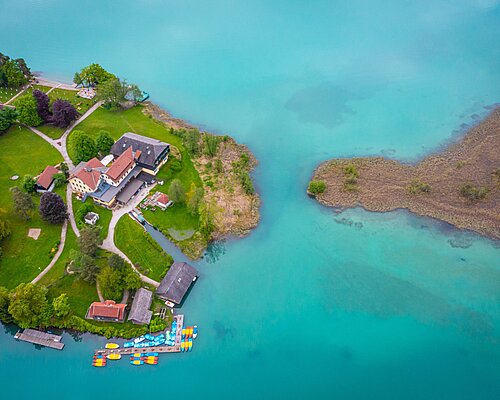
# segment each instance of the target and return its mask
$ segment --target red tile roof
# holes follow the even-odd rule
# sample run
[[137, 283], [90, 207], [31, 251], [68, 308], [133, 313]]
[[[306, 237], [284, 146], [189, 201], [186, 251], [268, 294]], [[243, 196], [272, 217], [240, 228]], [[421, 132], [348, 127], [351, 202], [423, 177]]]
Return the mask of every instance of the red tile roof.
[[121, 154], [114, 162], [105, 174], [117, 182], [134, 163], [136, 158], [141, 154], [138, 152], [134, 153], [131, 146]]
[[90, 305], [87, 315], [88, 318], [92, 318], [96, 317], [117, 319], [120, 320], [124, 319], [124, 315], [126, 304], [117, 304], [112, 300], [107, 300], [103, 303], [99, 302], [95, 302]]
[[95, 168], [105, 167], [97, 158], [93, 158], [86, 163], [83, 168], [80, 169], [74, 176], [80, 179], [85, 184], [91, 188], [91, 190], [95, 190], [98, 185], [101, 173], [101, 172]]
[[160, 204], [166, 205], [169, 201], [169, 199], [167, 195], [163, 193], [159, 195], [157, 199], [157, 203], [162, 203]]
[[45, 189], [49, 188], [53, 180], [53, 176], [61, 171], [57, 170], [54, 166], [47, 166], [40, 176], [38, 177], [37, 184]]

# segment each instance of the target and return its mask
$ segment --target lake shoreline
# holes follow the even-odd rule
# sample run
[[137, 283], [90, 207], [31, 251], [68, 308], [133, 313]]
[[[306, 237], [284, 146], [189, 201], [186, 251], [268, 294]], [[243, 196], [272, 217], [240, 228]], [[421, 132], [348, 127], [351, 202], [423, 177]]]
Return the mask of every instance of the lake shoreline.
[[[457, 228], [470, 230], [492, 239], [500, 240], [500, 155], [498, 151], [500, 147], [500, 107], [496, 107], [483, 119], [473, 126], [459, 139], [451, 141], [446, 148], [426, 156], [418, 162], [410, 164], [382, 157], [364, 157], [331, 159], [322, 163], [314, 171], [312, 181], [325, 181], [326, 187], [323, 193], [314, 194], [308, 190], [309, 195], [315, 197], [320, 204], [338, 209], [354, 208], [360, 206], [368, 211], [383, 212], [405, 209], [415, 214], [429, 217], [449, 223]], [[483, 189], [486, 194], [476, 193], [473, 189]], [[468, 198], [467, 184], [472, 192]]]

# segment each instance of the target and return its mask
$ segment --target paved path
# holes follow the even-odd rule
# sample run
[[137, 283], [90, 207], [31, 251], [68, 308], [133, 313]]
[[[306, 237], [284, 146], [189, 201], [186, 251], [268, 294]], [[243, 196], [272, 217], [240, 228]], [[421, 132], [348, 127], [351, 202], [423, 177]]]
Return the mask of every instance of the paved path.
[[101, 292], [99, 284], [97, 280], [96, 281], [96, 287], [98, 296], [101, 303], [104, 303], [105, 300]]
[[53, 91], [55, 89], [60, 88], [62, 84], [58, 84], [57, 86], [50, 87], [52, 88], [50, 89], [46, 92], [47, 95]]
[[30, 282], [32, 283], [36, 283], [40, 281], [50, 270], [55, 264], [59, 258], [63, 251], [65, 243], [67, 231], [68, 224], [66, 219], [63, 225], [62, 229], [61, 234], [60, 244], [58, 249], [48, 266], [36, 277]]
[[144, 188], [130, 201], [128, 205], [119, 209], [113, 211], [113, 213], [108, 230], [108, 235], [101, 246], [102, 248], [117, 254], [127, 261], [139, 275], [142, 281], [158, 288], [159, 284], [160, 283], [140, 273], [132, 262], [114, 243], [114, 234], [116, 226], [120, 218], [129, 212], [141, 202], [155, 185], [153, 185], [146, 188]]
[[3, 104], [6, 105], [7, 105], [13, 101], [18, 97], [24, 93], [29, 86], [30, 85], [25, 85], [25, 87], [18, 93], [13, 97], [7, 101], [7, 102]]
[[35, 79], [39, 82], [35, 83], [39, 85], [46, 86], [56, 87], [66, 90], [78, 91], [81, 89], [77, 88], [76, 88], [74, 84], [66, 84], [41, 77], [35, 77]]
[[72, 228], [76, 236], [79, 237], [80, 233], [75, 220], [72, 202], [72, 194], [71, 185], [68, 183], [66, 191], [66, 201], [68, 213], [68, 218], [70, 222]]

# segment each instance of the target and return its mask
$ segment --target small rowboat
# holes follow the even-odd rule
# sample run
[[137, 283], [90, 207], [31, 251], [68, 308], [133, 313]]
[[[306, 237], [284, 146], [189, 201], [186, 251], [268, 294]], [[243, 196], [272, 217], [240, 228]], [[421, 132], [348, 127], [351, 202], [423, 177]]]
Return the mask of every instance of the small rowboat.
[[198, 333], [198, 329], [197, 325], [194, 325], [193, 328], [193, 339], [195, 339], [197, 337]]
[[107, 359], [114, 360], [118, 360], [122, 358], [121, 354], [117, 353], [112, 353], [108, 355], [107, 354]]
[[143, 365], [144, 363], [144, 361], [142, 360], [133, 360], [129, 362], [133, 365]]
[[188, 351], [192, 351], [192, 344], [193, 346], [192, 338], [189, 338], [188, 347]]
[[115, 343], [106, 343], [105, 348], [108, 349], [114, 349], [119, 348], [119, 345]]
[[186, 343], [184, 341], [182, 342], [181, 343], [181, 352], [184, 352], [185, 351], [185, 347]]

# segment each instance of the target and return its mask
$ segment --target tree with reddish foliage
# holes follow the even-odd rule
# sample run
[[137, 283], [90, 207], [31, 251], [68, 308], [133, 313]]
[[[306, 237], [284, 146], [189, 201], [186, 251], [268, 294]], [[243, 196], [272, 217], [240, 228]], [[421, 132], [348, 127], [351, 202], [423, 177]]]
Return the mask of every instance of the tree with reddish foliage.
[[67, 209], [66, 205], [63, 200], [58, 194], [50, 192], [46, 192], [41, 195], [39, 210], [41, 218], [46, 221], [53, 224], [62, 224], [66, 220], [68, 216]]
[[52, 123], [56, 126], [61, 128], [65, 128], [67, 127], [80, 116], [80, 115], [73, 105], [69, 102], [61, 99], [57, 99], [52, 106], [53, 110]]
[[50, 122], [52, 117], [49, 107], [50, 100], [47, 94], [39, 90], [34, 90], [33, 93], [33, 97], [35, 98], [37, 105], [37, 109], [38, 115], [42, 118], [44, 122]]

